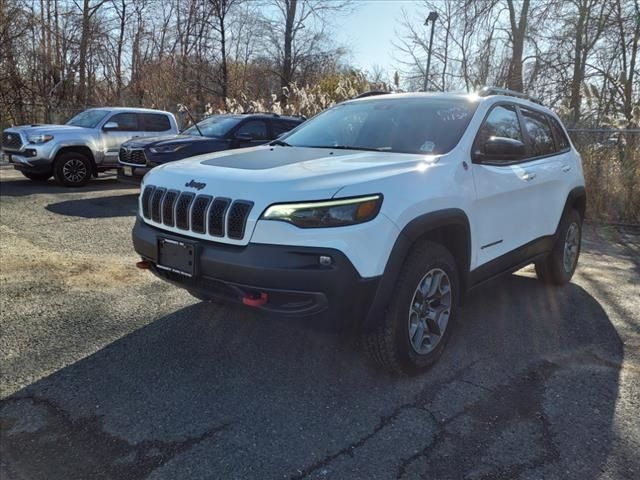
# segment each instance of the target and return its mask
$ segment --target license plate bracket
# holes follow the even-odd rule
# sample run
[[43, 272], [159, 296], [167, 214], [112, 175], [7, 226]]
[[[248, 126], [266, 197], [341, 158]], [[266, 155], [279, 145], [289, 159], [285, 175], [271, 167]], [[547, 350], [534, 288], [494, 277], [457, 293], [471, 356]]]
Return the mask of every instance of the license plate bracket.
[[157, 265], [158, 268], [182, 275], [189, 278], [194, 277], [195, 273], [196, 257], [196, 245], [193, 243], [176, 240], [164, 237], [159, 237], [157, 245], [158, 258]]
[[123, 174], [126, 176], [133, 176], [133, 167], [123, 167]]

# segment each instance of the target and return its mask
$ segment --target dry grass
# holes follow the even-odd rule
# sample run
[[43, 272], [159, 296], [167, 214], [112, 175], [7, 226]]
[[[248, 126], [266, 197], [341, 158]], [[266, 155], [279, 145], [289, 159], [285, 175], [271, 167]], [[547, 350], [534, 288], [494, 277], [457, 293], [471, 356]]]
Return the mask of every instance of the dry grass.
[[640, 146], [628, 145], [604, 147], [596, 145], [577, 146], [582, 156], [584, 172], [587, 188], [588, 199], [587, 218], [592, 221], [597, 222], [640, 224]]
[[129, 259], [116, 256], [68, 254], [46, 250], [32, 243], [7, 226], [0, 225], [0, 286], [18, 288], [42, 281], [51, 282], [52, 287], [75, 290], [92, 290], [110, 288], [120, 288], [124, 285], [139, 284], [149, 279], [132, 265]]

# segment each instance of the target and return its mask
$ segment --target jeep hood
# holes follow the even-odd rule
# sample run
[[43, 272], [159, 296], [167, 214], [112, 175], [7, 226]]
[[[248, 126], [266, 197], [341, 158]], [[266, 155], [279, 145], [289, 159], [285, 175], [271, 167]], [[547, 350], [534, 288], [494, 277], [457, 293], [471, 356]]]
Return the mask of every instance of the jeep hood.
[[258, 147], [207, 154], [163, 165], [152, 170], [145, 179], [145, 183], [185, 190], [184, 185], [192, 180], [206, 185], [200, 193], [233, 198], [241, 197], [254, 201], [255, 197], [263, 197], [270, 202], [320, 199], [333, 197], [342, 186], [366, 182], [407, 172], [414, 169], [426, 160], [436, 158], [420, 155], [321, 148], [261, 146]]

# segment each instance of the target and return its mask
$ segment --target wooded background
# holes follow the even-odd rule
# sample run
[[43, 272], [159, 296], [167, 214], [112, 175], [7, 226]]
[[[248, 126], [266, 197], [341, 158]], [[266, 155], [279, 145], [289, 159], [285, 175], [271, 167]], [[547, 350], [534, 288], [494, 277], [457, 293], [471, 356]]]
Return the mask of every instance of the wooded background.
[[640, 116], [639, 46], [640, 32], [640, 0], [471, 0], [421, 1], [420, 14], [406, 12], [397, 21], [394, 45], [380, 45], [381, 51], [393, 50], [397, 65], [391, 72], [377, 66], [362, 72], [349, 64], [350, 45], [337, 44], [332, 35], [336, 28], [349, 29], [348, 15], [363, 5], [356, 0], [0, 0], [0, 127], [31, 122], [62, 122], [87, 106], [121, 105], [155, 107], [176, 112], [182, 103], [198, 117], [218, 111], [266, 110], [312, 115], [332, 104], [369, 89], [420, 91], [424, 81], [429, 32], [424, 20], [430, 11], [438, 12], [428, 90], [473, 91], [485, 85], [503, 86], [539, 97], [559, 114], [569, 128], [627, 129], [625, 134], [608, 131], [572, 137], [580, 142], [587, 172], [603, 187], [598, 190], [616, 198], [602, 199], [596, 213], [600, 218], [640, 221], [640, 172], [638, 155]]
[[[459, 0], [422, 2], [424, 15], [407, 14], [398, 21], [393, 49], [397, 60], [397, 72], [386, 72], [376, 66], [369, 72], [359, 72], [348, 64], [349, 45], [338, 45], [331, 37], [337, 19], [360, 7], [358, 1], [313, 0], [0, 0], [0, 120], [1, 124], [43, 121], [93, 105], [140, 105], [175, 110], [180, 102], [200, 115], [209, 109], [225, 109], [227, 98], [238, 104], [259, 101], [273, 104], [273, 95], [280, 106], [303, 101], [300, 96], [323, 93], [329, 102], [373, 86], [418, 91], [424, 82], [428, 34], [423, 22], [429, 11], [438, 11], [429, 84], [430, 90], [473, 90], [485, 85], [504, 86], [535, 95], [556, 108], [570, 126], [605, 126], [630, 128], [638, 126], [640, 90], [638, 48], [640, 33], [640, 0]], [[286, 99], [292, 84], [298, 88], [298, 97]], [[349, 28], [349, 23], [341, 21], [341, 28]]]

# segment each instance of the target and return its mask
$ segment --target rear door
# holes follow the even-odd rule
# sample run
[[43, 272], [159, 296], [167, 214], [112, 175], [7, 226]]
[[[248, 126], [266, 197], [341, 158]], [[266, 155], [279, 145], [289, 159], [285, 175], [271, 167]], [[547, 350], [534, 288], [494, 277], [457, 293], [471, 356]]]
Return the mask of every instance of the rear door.
[[[472, 229], [477, 239], [475, 256], [474, 268], [486, 263], [516, 249], [532, 240], [534, 233], [533, 223], [537, 214], [536, 210], [541, 206], [533, 191], [531, 181], [528, 176], [528, 166], [526, 161], [499, 161], [490, 158], [486, 158], [481, 161], [472, 161], [472, 168], [476, 190], [476, 199], [471, 217]], [[516, 106], [508, 101], [492, 106], [478, 132], [473, 147], [473, 153], [480, 153], [486, 140], [492, 136], [509, 138], [524, 142], [525, 140]]]
[[140, 125], [141, 121], [138, 114], [134, 112], [120, 112], [111, 116], [105, 123], [115, 122], [119, 126], [115, 129], [105, 130], [102, 131], [102, 138], [104, 139], [105, 157], [104, 162], [105, 166], [114, 166], [118, 164], [119, 149], [122, 143], [126, 142], [132, 138], [142, 136], [143, 132]]
[[531, 221], [530, 228], [532, 237], [538, 238], [554, 234], [558, 225], [568, 193], [566, 175], [572, 167], [569, 144], [565, 137], [565, 143], [554, 133], [550, 116], [542, 112], [528, 107], [520, 106], [519, 110], [521, 115], [524, 134], [526, 139], [528, 157], [526, 167], [530, 180], [528, 184], [528, 190], [531, 200], [536, 207], [535, 214]]

